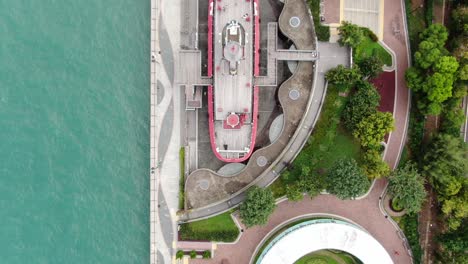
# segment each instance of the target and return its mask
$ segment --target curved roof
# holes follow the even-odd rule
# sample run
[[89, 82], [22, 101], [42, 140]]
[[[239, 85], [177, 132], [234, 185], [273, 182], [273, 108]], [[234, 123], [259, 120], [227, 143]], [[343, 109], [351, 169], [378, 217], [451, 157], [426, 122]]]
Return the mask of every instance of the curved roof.
[[343, 221], [328, 219], [318, 219], [300, 223], [287, 229], [277, 236], [269, 243], [256, 262], [258, 264], [276, 264], [293, 263], [303, 256], [315, 251], [326, 249], [334, 249], [344, 251], [349, 253], [360, 259], [365, 264], [370, 263], [393, 264], [391, 257], [379, 242], [368, 233], [359, 227]]

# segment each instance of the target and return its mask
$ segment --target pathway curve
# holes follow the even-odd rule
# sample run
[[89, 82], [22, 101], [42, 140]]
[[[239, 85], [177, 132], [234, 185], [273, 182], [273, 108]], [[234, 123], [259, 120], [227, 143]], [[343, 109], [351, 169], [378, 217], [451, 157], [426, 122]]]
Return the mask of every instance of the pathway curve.
[[386, 180], [377, 180], [372, 190], [366, 198], [358, 200], [340, 200], [334, 196], [330, 195], [320, 195], [312, 200], [307, 197], [299, 202], [282, 201], [278, 205], [266, 226], [245, 229], [237, 243], [233, 244], [218, 244], [213, 259], [207, 260], [191, 260], [190, 263], [214, 263], [219, 264], [225, 259], [232, 263], [248, 263], [253, 255], [256, 248], [261, 242], [264, 237], [271, 231], [291, 219], [310, 214], [331, 214], [346, 218], [356, 223], [365, 229], [382, 244], [396, 264], [407, 264], [412, 263], [411, 258], [405, 249], [403, 240], [399, 237], [398, 232], [390, 221], [385, 216], [380, 209], [379, 202], [386, 185]]
[[383, 41], [393, 52], [395, 56], [396, 78], [395, 102], [393, 115], [395, 119], [395, 130], [390, 134], [384, 159], [393, 170], [398, 165], [403, 147], [405, 143], [409, 118], [410, 102], [410, 92], [406, 85], [405, 77], [405, 72], [410, 63], [409, 53], [409, 46], [405, 11], [404, 0], [384, 1], [384, 36]]

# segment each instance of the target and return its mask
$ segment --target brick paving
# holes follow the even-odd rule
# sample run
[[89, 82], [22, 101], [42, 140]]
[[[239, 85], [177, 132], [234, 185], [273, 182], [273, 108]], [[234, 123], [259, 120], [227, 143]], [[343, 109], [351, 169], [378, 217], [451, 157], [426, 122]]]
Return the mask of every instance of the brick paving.
[[307, 196], [301, 202], [292, 202], [286, 201], [279, 203], [275, 211], [266, 225], [261, 227], [254, 227], [249, 229], [245, 229], [241, 237], [237, 243], [233, 244], [218, 244], [213, 259], [207, 260], [191, 260], [190, 264], [218, 264], [227, 259], [229, 263], [248, 264], [257, 246], [266, 235], [276, 227], [289, 220], [296, 217], [309, 214], [332, 214], [347, 218], [361, 226], [380, 242], [390, 255], [395, 264], [407, 264], [411, 263], [411, 257], [407, 254], [402, 241], [399, 237], [395, 228], [379, 209], [379, 198], [385, 187], [387, 181], [383, 179], [376, 182], [371, 192], [366, 198], [359, 200], [350, 200], [342, 201], [331, 195], [321, 195], [311, 200]]
[[395, 130], [391, 133], [384, 158], [391, 168], [395, 168], [399, 161], [402, 148], [404, 145], [406, 137], [408, 117], [409, 113], [409, 91], [406, 85], [404, 74], [408, 66], [408, 47], [406, 35], [403, 5], [403, 0], [385, 1], [384, 28], [384, 36], [383, 40], [394, 52], [396, 56], [396, 94], [395, 98], [396, 102], [394, 111], [395, 125]]

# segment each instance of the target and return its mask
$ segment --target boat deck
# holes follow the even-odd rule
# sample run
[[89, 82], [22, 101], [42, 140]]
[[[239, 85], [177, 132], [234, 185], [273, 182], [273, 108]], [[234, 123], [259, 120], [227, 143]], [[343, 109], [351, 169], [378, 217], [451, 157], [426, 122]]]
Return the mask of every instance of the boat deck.
[[[213, 47], [214, 57], [213, 65], [214, 73], [214, 88], [215, 122], [225, 120], [229, 113], [233, 112], [242, 113], [252, 113], [253, 75], [253, 26], [254, 22], [253, 15], [253, 1], [241, 0], [227, 1], [229, 0], [215, 0], [213, 9], [214, 17], [214, 29], [213, 33], [214, 39], [214, 49]], [[236, 75], [229, 74], [229, 64], [223, 57], [223, 31], [225, 26], [232, 20], [236, 20], [243, 26], [245, 33], [244, 60], [240, 61]]]

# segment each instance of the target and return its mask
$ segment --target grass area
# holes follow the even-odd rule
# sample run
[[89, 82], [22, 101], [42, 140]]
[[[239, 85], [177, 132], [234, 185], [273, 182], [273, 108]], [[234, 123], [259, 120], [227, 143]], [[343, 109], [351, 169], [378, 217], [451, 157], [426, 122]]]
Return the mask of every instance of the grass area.
[[179, 209], [184, 209], [184, 203], [185, 195], [184, 191], [185, 187], [185, 148], [183, 147], [182, 146], [179, 152], [180, 168], [179, 193]]
[[404, 209], [404, 208], [399, 199], [393, 198], [391, 201], [391, 207], [394, 211], [399, 212], [403, 211]]
[[398, 223], [405, 234], [407, 238], [413, 254], [413, 258], [414, 264], [418, 264], [421, 263], [422, 250], [419, 242], [418, 223], [418, 218], [417, 214], [413, 214], [411, 215], [405, 215], [398, 219], [397, 223]]
[[228, 212], [206, 219], [194, 222], [183, 224], [180, 227], [179, 233], [181, 240], [211, 241], [226, 242], [233, 242], [237, 238], [239, 234], [239, 230], [236, 225], [231, 216], [232, 211], [228, 211]]
[[[294, 263], [297, 264], [337, 264], [341, 263], [352, 264], [357, 264], [362, 263], [351, 255], [345, 252], [340, 251], [336, 250], [321, 250], [306, 255], [301, 258]], [[342, 261], [338, 261], [339, 258]]]
[[308, 0], [308, 3], [313, 17], [316, 34], [319, 41], [324, 41], [328, 42], [330, 37], [330, 31], [328, 26], [325, 26], [320, 23], [320, 0]]
[[390, 66], [392, 65], [392, 58], [390, 54], [377, 42], [374, 42], [370, 37], [366, 36], [363, 41], [358, 45], [354, 51], [353, 58], [355, 61], [355, 63], [358, 63], [361, 59], [362, 58], [366, 57], [375, 56], [379, 57], [385, 65]]
[[286, 184], [294, 182], [298, 179], [301, 173], [301, 166], [306, 165], [310, 167], [311, 171], [317, 175], [317, 180], [320, 180], [327, 170], [333, 165], [335, 161], [341, 158], [350, 157], [356, 159], [359, 164], [361, 153], [359, 142], [354, 139], [340, 124], [340, 117], [348, 98], [339, 96], [337, 90], [333, 87], [329, 86], [325, 101], [320, 117], [308, 142], [294, 161], [290, 172], [290, 176], [286, 179], [283, 177], [278, 178], [270, 187], [275, 197], [280, 197], [285, 195], [285, 188]]

